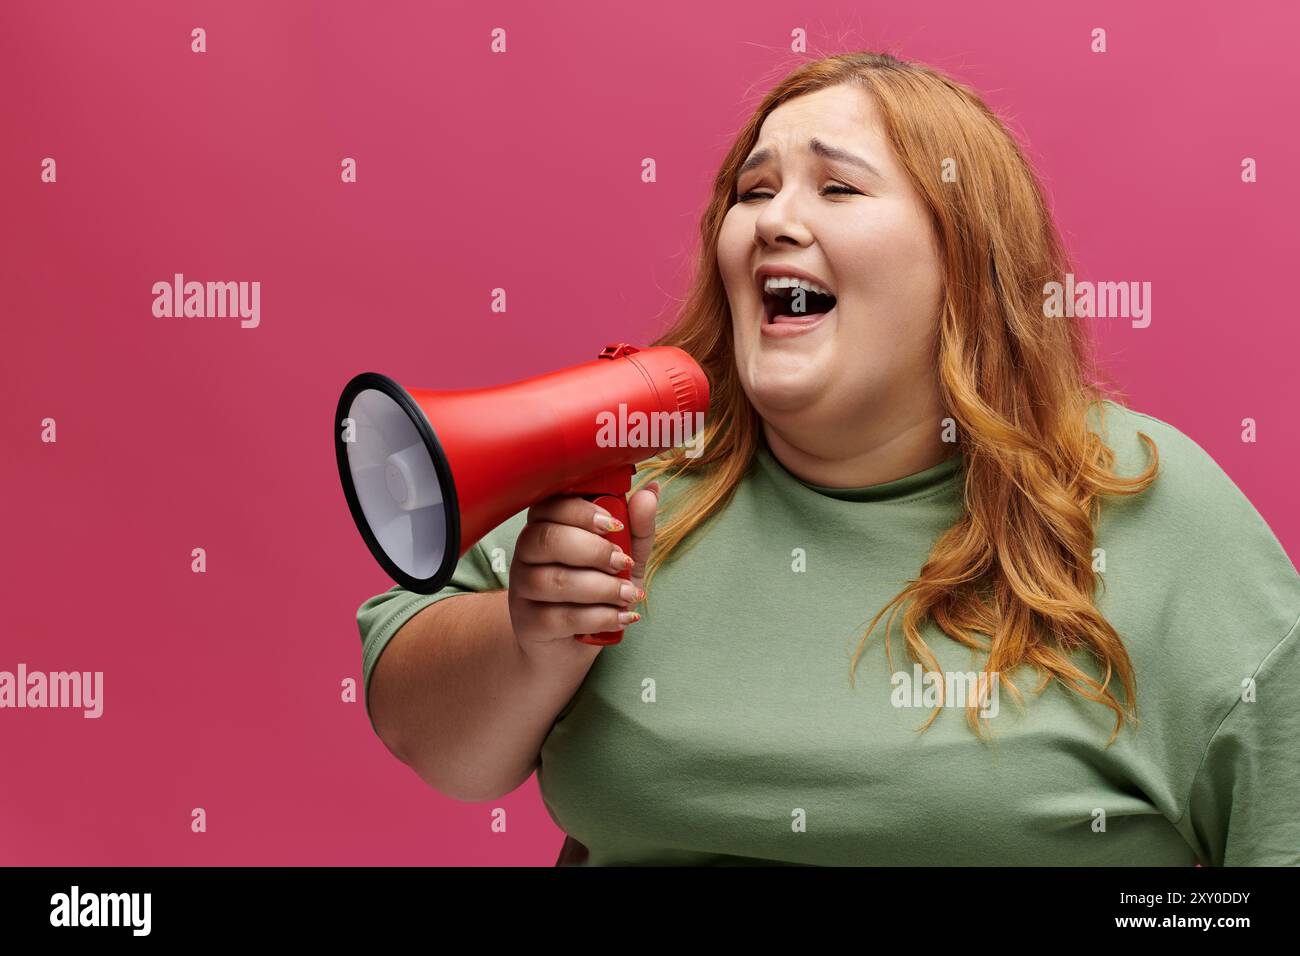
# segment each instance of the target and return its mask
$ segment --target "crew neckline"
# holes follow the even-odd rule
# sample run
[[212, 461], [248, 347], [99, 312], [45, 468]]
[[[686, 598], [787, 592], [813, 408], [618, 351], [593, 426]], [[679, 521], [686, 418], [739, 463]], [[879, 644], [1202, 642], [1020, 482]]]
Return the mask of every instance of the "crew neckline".
[[939, 463], [921, 471], [886, 482], [857, 488], [841, 488], [817, 485], [795, 476], [775, 457], [765, 443], [760, 441], [756, 456], [766, 471], [781, 483], [794, 484], [824, 497], [851, 502], [891, 502], [919, 497], [939, 491], [955, 479], [963, 466], [963, 455], [958, 451]]

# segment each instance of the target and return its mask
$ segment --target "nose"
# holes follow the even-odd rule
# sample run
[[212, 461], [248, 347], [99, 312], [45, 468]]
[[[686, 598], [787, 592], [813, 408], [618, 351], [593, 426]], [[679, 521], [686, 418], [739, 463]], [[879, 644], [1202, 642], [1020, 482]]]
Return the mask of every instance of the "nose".
[[811, 240], [810, 232], [796, 210], [795, 195], [788, 190], [773, 196], [764, 203], [756, 221], [756, 240], [760, 246], [783, 243], [799, 246], [808, 244]]

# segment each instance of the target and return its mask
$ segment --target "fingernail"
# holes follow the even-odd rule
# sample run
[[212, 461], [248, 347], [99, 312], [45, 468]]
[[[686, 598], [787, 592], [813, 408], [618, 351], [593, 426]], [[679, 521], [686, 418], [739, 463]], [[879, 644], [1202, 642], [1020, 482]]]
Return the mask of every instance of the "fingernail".
[[638, 612], [619, 612], [619, 622], [621, 625], [625, 625], [637, 622], [641, 616]]
[[606, 514], [598, 513], [595, 518], [596, 527], [600, 530], [608, 532], [615, 532], [623, 530], [624, 526], [622, 522]]
[[628, 583], [623, 583], [620, 588], [620, 598], [626, 604], [630, 604], [638, 600], [638, 595], [641, 590]]
[[611, 556], [610, 565], [614, 571], [621, 571], [631, 567], [633, 560], [630, 555], [617, 548]]

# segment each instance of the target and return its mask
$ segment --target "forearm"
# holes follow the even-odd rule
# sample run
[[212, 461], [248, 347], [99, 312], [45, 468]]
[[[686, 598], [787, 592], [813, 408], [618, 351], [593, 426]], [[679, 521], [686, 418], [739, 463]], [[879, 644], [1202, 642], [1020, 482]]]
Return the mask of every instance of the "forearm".
[[433, 788], [460, 800], [481, 801], [508, 793], [524, 781], [536, 766], [541, 746], [555, 719], [583, 680], [600, 648], [575, 642], [555, 653], [524, 655], [511, 626], [507, 591], [499, 590], [453, 597], [420, 610], [397, 631], [381, 655], [371, 678], [369, 704], [378, 734], [392, 752]]

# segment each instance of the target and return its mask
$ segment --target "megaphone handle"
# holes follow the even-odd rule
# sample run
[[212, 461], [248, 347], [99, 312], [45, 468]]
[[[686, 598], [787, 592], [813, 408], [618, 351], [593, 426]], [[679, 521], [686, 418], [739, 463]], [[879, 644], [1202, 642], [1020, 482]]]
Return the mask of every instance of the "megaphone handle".
[[[609, 512], [616, 519], [622, 523], [622, 531], [606, 533], [605, 537], [617, 544], [627, 555], [632, 553], [631, 535], [627, 501], [625, 495], [611, 494], [584, 494], [583, 497]], [[596, 634], [575, 634], [575, 640], [592, 645], [605, 646], [620, 643], [623, 636], [622, 630]], [[630, 580], [630, 569], [623, 569], [617, 576], [625, 580]]]

